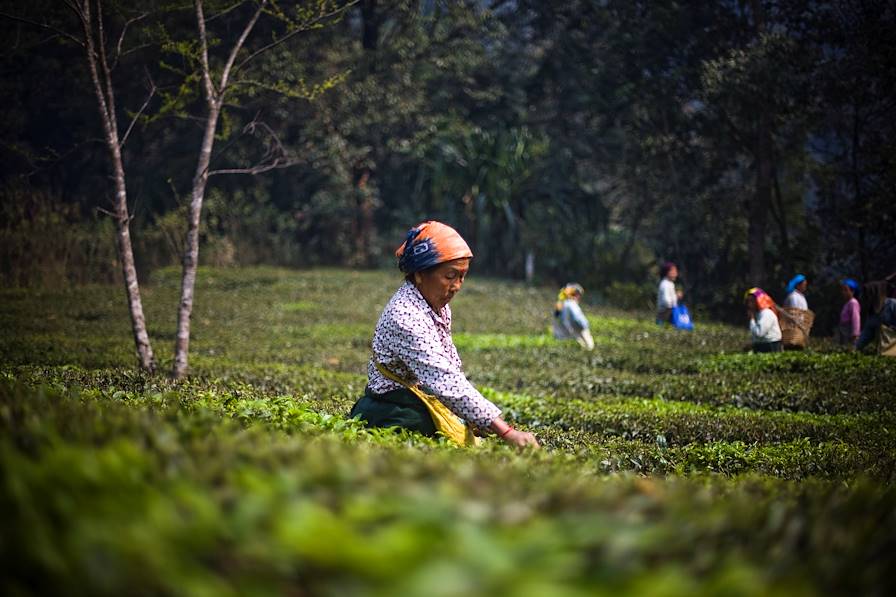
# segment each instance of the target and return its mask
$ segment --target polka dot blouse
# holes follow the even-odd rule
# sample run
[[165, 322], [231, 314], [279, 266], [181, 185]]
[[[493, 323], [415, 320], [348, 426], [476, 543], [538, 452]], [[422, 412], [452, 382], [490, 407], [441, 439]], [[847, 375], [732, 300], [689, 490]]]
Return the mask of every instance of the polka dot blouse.
[[437, 313], [431, 308], [422, 295], [412, 283], [406, 281], [393, 296], [385, 308], [376, 327], [372, 344], [373, 356], [368, 366], [368, 386], [374, 392], [379, 394], [398, 389], [400, 385], [382, 376], [375, 367], [374, 359], [401, 378], [428, 387], [456, 415], [482, 428], [487, 428], [501, 413], [500, 409], [480, 394], [466, 378], [462, 370], [462, 364], [451, 336], [451, 308], [447, 304]]

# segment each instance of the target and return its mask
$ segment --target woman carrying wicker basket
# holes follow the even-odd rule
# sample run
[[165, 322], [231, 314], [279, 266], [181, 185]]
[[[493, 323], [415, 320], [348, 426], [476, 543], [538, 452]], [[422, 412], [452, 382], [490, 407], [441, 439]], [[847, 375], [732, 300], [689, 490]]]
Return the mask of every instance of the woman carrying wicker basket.
[[814, 321], [814, 314], [809, 308], [805, 297], [808, 281], [805, 275], [797, 274], [788, 283], [785, 290], [787, 295], [782, 308], [778, 311], [780, 325], [782, 333], [782, 345], [788, 349], [802, 349], [807, 346], [809, 334]]
[[760, 288], [755, 287], [746, 291], [744, 297], [752, 340], [752, 348], [754, 352], [780, 352], [782, 348], [782, 334], [777, 314], [778, 309], [771, 297]]

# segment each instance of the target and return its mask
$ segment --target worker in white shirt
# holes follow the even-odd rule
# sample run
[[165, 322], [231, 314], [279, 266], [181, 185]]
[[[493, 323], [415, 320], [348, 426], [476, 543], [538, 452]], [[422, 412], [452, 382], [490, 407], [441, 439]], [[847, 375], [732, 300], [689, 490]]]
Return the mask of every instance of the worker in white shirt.
[[806, 276], [802, 274], [796, 274], [788, 283], [785, 290], [786, 296], [783, 307], [790, 307], [805, 310], [809, 309], [805, 295], [808, 284]]
[[675, 288], [675, 282], [678, 276], [678, 270], [676, 265], [671, 262], [665, 262], [660, 269], [660, 274], [661, 280], [658, 287], [657, 304], [657, 316], [656, 321], [659, 325], [671, 322], [672, 310], [678, 305], [678, 301], [683, 297], [683, 293]]
[[746, 291], [744, 296], [754, 352], [779, 352], [783, 350], [782, 343], [782, 333], [778, 319], [776, 306], [771, 297], [760, 288], [755, 287]]

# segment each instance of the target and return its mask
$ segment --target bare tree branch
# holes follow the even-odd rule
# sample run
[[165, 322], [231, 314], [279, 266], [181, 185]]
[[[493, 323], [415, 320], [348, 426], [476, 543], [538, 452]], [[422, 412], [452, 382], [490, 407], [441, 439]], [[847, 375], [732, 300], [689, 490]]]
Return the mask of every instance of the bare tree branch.
[[226, 15], [245, 4], [245, 0], [238, 0], [237, 2], [228, 8], [223, 9], [222, 11], [208, 18], [206, 22], [210, 22]]
[[287, 41], [296, 35], [300, 33], [308, 30], [318, 23], [337, 14], [346, 10], [360, 1], [358, 0], [353, 0], [341, 7], [320, 15], [308, 23], [266, 45], [252, 53], [234, 68], [234, 72], [238, 71], [254, 58], [263, 53]]
[[0, 12], [0, 16], [10, 20], [30, 25], [53, 32], [58, 35], [71, 41], [82, 47], [85, 47], [85, 42], [66, 32], [55, 27], [42, 23], [14, 15], [9, 14], [4, 12]]
[[200, 58], [202, 70], [202, 77], [206, 92], [208, 102], [213, 102], [217, 94], [216, 90], [212, 81], [211, 76], [209, 63], [207, 37], [202, 2], [196, 1], [195, 5], [200, 41]]
[[135, 218], [141, 197], [139, 189], [134, 198], [133, 205], [129, 208], [128, 213], [129, 214], [128, 221], [130, 222]]
[[298, 158], [278, 158], [272, 162], [265, 164], [260, 164], [246, 168], [238, 168], [214, 170], [208, 172], [208, 176], [227, 174], [242, 174], [255, 175], [276, 169], [281, 169], [297, 165], [303, 162]]
[[[98, 206], [95, 206], [95, 210], [114, 219], [122, 219], [122, 216], [119, 214]], [[135, 214], [131, 211], [125, 213], [127, 214], [125, 218], [127, 222], [131, 222], [135, 218]], [[110, 197], [108, 202], [114, 206], [114, 202]], [[135, 208], [136, 206], [136, 200], [135, 202]]]
[[[86, 44], [85, 46], [89, 69], [97, 98], [103, 119], [105, 125], [110, 117], [110, 112], [109, 108], [99, 75], [96, 62], [97, 54], [93, 40], [92, 27], [90, 20], [90, 9], [89, 0], [87, 0], [83, 7], [77, 6], [69, 2], [65, 2], [79, 17], [84, 32]], [[109, 134], [107, 130], [107, 139]]]
[[62, 0], [63, 4], [65, 4], [69, 9], [73, 11], [80, 20], [84, 21], [86, 18], [81, 5], [77, 2], [73, 0]]
[[143, 49], [152, 47], [155, 45], [151, 43], [141, 44], [127, 49], [122, 52], [121, 57], [129, 55]]
[[43, 155], [31, 155], [16, 145], [6, 142], [0, 141], [0, 147], [5, 148], [9, 152], [19, 156], [28, 166], [30, 170], [21, 173], [20, 177], [26, 179], [46, 170], [63, 161], [71, 155], [81, 150], [84, 146], [96, 143], [103, 144], [105, 140], [98, 138], [90, 138], [74, 145], [70, 148], [62, 153], [58, 153], [51, 148], [45, 148], [47, 154]]
[[251, 31], [261, 15], [268, 0], [261, 0], [258, 8], [255, 13], [246, 25], [237, 41], [234, 45], [228, 58], [221, 75], [220, 86], [220, 90], [222, 94], [227, 87], [229, 76], [237, 55], [242, 48]]
[[[216, 155], [210, 158], [208, 168], [207, 166], [206, 171], [208, 171], [213, 163], [224, 155], [225, 155], [228, 150], [237, 143], [242, 136], [248, 132], [249, 125], [244, 126], [239, 135], [233, 136], [225, 146], [221, 149], [220, 149]], [[258, 116], [256, 113], [256, 120]]]
[[134, 126], [146, 108], [156, 92], [156, 86], [147, 72], [147, 76], [150, 84], [150, 89], [147, 97], [142, 106], [134, 116], [129, 125], [119, 144], [120, 148], [124, 147], [126, 141]]
[[129, 26], [134, 23], [139, 21], [147, 17], [150, 13], [144, 13], [125, 22], [116, 45], [116, 51], [112, 63], [112, 67], [113, 71], [117, 65], [119, 60], [122, 55], [122, 47], [125, 35]]
[[[262, 129], [269, 139], [269, 146], [258, 164], [249, 167], [212, 170], [208, 171], [207, 176], [221, 174], [245, 174], [256, 175], [270, 170], [290, 167], [302, 163], [301, 159], [287, 156], [287, 152], [279, 138], [270, 126], [263, 122], [257, 120], [258, 114], [254, 119], [243, 127], [242, 134], [254, 134], [258, 129]], [[235, 143], [234, 139], [217, 157], [222, 155]]]
[[111, 71], [107, 57], [106, 44], [106, 40], [102, 4], [102, 0], [96, 0], [97, 16], [97, 26], [99, 37], [99, 51], [100, 63], [103, 70], [103, 73], [111, 123], [112, 128], [116, 137], [118, 136], [118, 126], [115, 107], [114, 91], [113, 87]]

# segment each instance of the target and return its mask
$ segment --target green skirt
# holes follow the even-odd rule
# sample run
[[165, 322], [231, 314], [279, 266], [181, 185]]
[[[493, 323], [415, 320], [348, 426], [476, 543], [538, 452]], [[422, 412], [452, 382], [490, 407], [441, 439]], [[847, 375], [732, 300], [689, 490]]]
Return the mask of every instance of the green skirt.
[[[350, 412], [350, 417], [362, 419], [368, 427], [399, 427], [418, 432], [426, 436], [432, 437], [436, 436], [436, 427], [426, 406], [418, 397], [404, 387], [382, 394], [376, 394], [367, 387], [362, 397], [355, 403]], [[426, 388], [421, 388], [428, 393], [432, 392]]]

